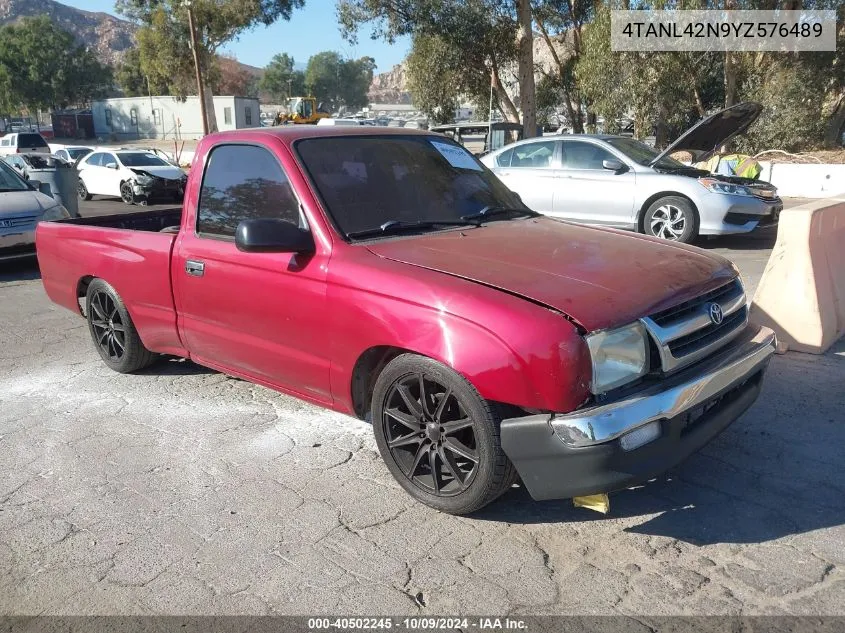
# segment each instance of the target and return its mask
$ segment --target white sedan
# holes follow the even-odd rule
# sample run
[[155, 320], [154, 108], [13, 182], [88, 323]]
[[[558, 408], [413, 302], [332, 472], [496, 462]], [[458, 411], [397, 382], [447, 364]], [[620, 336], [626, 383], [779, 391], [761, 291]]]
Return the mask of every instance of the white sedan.
[[80, 199], [89, 200], [92, 195], [119, 197], [127, 204], [145, 204], [153, 198], [167, 198], [182, 202], [187, 176], [183, 170], [146, 151], [128, 150], [101, 150], [89, 154], [78, 163], [79, 176], [78, 193]]

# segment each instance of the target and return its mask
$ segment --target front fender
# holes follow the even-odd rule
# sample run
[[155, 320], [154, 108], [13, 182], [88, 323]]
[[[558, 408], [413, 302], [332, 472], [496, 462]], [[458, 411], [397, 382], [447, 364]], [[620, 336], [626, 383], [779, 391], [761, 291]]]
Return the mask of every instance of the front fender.
[[[344, 307], [334, 311], [331, 385], [336, 408], [352, 413], [352, 372], [362, 353], [375, 346], [391, 346], [432, 358], [452, 368], [470, 381], [484, 398], [525, 408], [552, 411], [571, 411], [589, 396], [590, 363], [588, 351], [575, 326], [561, 314], [518, 297], [455, 277], [382, 259], [378, 269], [356, 270], [356, 266], [344, 266], [343, 278], [335, 277], [330, 284], [328, 305]], [[402, 266], [401, 284], [390, 269]], [[365, 278], [370, 281], [367, 289], [352, 281]], [[391, 289], [387, 293], [373, 288]]]

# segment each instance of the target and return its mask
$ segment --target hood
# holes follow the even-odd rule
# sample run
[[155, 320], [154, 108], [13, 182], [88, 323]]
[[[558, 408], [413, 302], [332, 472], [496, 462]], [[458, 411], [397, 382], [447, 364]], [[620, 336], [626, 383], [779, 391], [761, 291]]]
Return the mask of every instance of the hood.
[[549, 218], [538, 218], [524, 221], [494, 222], [479, 228], [429, 234], [417, 237], [370, 243], [367, 248], [375, 254], [396, 261], [433, 270], [499, 289], [564, 313], [588, 332], [618, 326], [693, 298], [726, 283], [736, 275], [729, 261], [696, 248], [631, 233], [572, 224]]
[[56, 200], [39, 192], [28, 190], [22, 191], [0, 192], [0, 219], [10, 216], [29, 215], [40, 215], [46, 210], [55, 206], [59, 203]]
[[722, 146], [738, 135], [745, 133], [750, 126], [758, 119], [763, 109], [761, 104], [753, 102], [743, 102], [717, 112], [703, 119], [685, 132], [654, 159], [649, 163], [653, 165], [663, 158], [675, 152], [687, 151], [693, 154], [693, 162], [705, 161]]
[[177, 167], [166, 165], [168, 166], [155, 166], [133, 167], [129, 168], [136, 173], [144, 173], [161, 178], [171, 180], [177, 180], [187, 176], [184, 171]]

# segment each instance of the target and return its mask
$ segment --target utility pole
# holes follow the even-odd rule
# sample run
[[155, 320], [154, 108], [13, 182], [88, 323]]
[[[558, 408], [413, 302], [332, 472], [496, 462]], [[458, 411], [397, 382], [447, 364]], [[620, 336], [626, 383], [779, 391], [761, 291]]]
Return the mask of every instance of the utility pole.
[[195, 28], [193, 10], [190, 0], [186, 0], [185, 5], [187, 7], [188, 15], [191, 46], [193, 54], [198, 92], [198, 96], [200, 103], [201, 115], [203, 127], [203, 134], [207, 135], [209, 132], [205, 98], [205, 91], [201, 74], [196, 32]]

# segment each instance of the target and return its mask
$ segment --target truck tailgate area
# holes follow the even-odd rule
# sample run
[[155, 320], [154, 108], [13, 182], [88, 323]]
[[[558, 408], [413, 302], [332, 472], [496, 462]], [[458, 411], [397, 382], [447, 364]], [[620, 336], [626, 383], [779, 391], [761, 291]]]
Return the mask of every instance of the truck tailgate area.
[[92, 278], [101, 278], [113, 286], [124, 302], [146, 347], [152, 351], [177, 354], [184, 353], [178, 334], [170, 271], [171, 253], [176, 237], [175, 232], [160, 232], [165, 228], [179, 225], [181, 209], [165, 210], [89, 218], [79, 218], [57, 222], [40, 222], [36, 230], [36, 250], [44, 288], [52, 301], [78, 313], [88, 284]]

